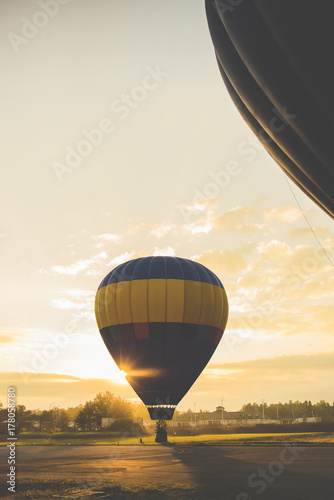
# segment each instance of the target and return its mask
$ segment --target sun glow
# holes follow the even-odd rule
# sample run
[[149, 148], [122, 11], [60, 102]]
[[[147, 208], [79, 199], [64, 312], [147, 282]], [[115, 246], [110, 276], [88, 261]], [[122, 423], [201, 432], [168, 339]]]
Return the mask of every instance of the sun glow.
[[126, 377], [127, 373], [123, 371], [120, 370], [116, 371], [116, 369], [111, 378], [113, 382], [114, 382], [118, 384], [126, 384], [127, 382]]
[[129, 374], [124, 370], [125, 366], [122, 366], [123, 370], [120, 370], [110, 355], [102, 349], [102, 353], [99, 356], [99, 364], [92, 366], [92, 370], [89, 374], [86, 367], [84, 377], [90, 377], [97, 378], [106, 379], [113, 383], [126, 385], [128, 383], [125, 377]]

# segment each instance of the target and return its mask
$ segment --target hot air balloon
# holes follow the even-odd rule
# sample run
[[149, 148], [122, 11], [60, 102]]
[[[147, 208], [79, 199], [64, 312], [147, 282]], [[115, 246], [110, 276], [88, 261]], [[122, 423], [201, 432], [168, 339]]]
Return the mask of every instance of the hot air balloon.
[[334, 91], [334, 73], [333, 69], [334, 47], [334, 2], [330, 0], [292, 0], [206, 0], [207, 19], [221, 74], [231, 97], [242, 116], [272, 157], [291, 179], [330, 216], [334, 218]]
[[96, 295], [95, 310], [98, 327], [105, 344], [118, 367], [127, 374], [126, 379], [146, 406], [151, 419], [161, 421], [157, 427], [157, 441], [167, 440], [165, 420], [171, 420], [176, 406], [196, 380], [212, 356], [224, 332], [228, 315], [228, 303], [225, 289], [216, 275], [201, 264], [184, 258], [155, 256], [135, 259], [120, 265], [110, 272], [101, 282]]

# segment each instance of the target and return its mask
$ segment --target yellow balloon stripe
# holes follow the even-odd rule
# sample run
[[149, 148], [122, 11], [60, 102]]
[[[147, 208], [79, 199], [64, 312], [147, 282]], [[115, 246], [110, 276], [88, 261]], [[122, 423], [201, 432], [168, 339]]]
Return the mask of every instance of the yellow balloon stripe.
[[148, 281], [148, 322], [166, 322], [166, 279], [152, 279]]
[[185, 280], [185, 293], [184, 314], [183, 323], [190, 323], [199, 324], [200, 320], [201, 305], [202, 295], [202, 283], [198, 281]]
[[148, 280], [136, 280], [131, 282], [131, 305], [132, 319], [133, 323], [148, 323], [148, 299], [147, 301], [148, 293]]
[[[210, 325], [213, 321], [215, 310], [215, 296], [214, 287], [207, 283], [201, 282], [201, 302], [200, 313], [199, 324], [204, 325]], [[221, 288], [216, 286], [215, 288]]]
[[227, 296], [225, 289], [222, 289], [223, 295], [223, 299], [222, 316], [220, 324], [220, 328], [224, 331], [225, 328], [227, 323], [229, 310], [229, 306]]
[[182, 323], [184, 315], [185, 289], [185, 281], [178, 279], [166, 279], [167, 294], [167, 298], [166, 303], [167, 303], [166, 320], [168, 322], [175, 322]]
[[225, 290], [216, 285], [198, 281], [171, 279], [142, 279], [144, 280], [125, 281], [108, 285], [99, 289], [96, 296], [95, 307], [97, 323], [100, 330], [106, 327], [120, 324], [156, 322], [168, 322], [197, 324], [211, 326], [224, 329], [226, 325], [228, 314], [228, 303]]
[[214, 325], [220, 325], [221, 328], [222, 321], [222, 317], [224, 313], [224, 295], [226, 296], [225, 290], [215, 285], [214, 290], [214, 299], [215, 303], [214, 316], [213, 321]]

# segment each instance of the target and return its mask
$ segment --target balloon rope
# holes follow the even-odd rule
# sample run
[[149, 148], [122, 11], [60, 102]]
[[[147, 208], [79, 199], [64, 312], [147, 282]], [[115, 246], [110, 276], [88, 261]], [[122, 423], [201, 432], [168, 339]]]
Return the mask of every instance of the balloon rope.
[[313, 234], [319, 245], [323, 251], [329, 261], [332, 265], [334, 268], [334, 264], [329, 255], [322, 244], [312, 227], [303, 210], [292, 188], [288, 178], [286, 174], [283, 171], [283, 174], [292, 194], [293, 194], [295, 200], [300, 210], [303, 215], [306, 222]]

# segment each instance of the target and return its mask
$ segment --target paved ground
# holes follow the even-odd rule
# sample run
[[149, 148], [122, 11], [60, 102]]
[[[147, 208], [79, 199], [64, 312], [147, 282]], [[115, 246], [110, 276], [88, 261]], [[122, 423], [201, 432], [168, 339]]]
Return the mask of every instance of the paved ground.
[[[136, 484], [159, 483], [190, 483], [202, 485], [218, 485], [226, 487], [226, 491], [237, 491], [240, 496], [236, 496], [236, 500], [261, 499], [262, 492], [266, 491], [265, 497], [272, 492], [275, 497], [281, 493], [282, 498], [302, 498], [306, 500], [334, 500], [334, 447], [321, 447], [241, 446], [200, 446], [186, 447], [162, 446], [26, 446], [17, 447], [17, 479], [27, 478], [42, 479], [74, 479], [85, 483], [91, 481], [111, 481]], [[8, 471], [7, 459], [8, 451], [5, 447], [0, 447], [0, 473], [3, 479]]]

